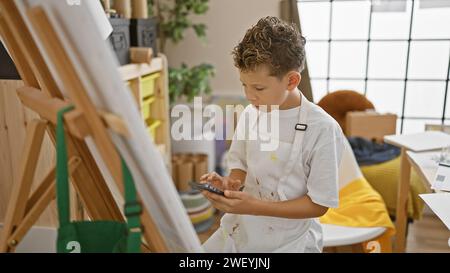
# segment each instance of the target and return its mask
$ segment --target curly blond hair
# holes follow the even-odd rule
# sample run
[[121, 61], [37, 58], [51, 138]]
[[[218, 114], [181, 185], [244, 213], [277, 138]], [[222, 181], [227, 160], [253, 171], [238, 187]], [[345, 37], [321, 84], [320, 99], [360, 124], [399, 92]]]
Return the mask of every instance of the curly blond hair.
[[232, 53], [235, 65], [239, 69], [244, 72], [253, 71], [260, 65], [268, 65], [271, 75], [280, 78], [285, 75], [288, 71], [295, 70], [300, 72], [303, 70], [305, 61], [305, 38], [299, 32], [294, 24], [289, 24], [276, 17], [268, 16], [259, 20], [256, 25], [248, 29], [242, 41], [233, 49]]

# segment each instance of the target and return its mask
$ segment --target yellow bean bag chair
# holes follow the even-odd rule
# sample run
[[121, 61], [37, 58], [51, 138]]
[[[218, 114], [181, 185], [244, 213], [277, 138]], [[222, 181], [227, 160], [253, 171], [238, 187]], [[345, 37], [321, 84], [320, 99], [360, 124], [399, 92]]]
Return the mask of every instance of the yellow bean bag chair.
[[[362, 173], [369, 183], [383, 198], [389, 213], [394, 218], [396, 214], [397, 193], [400, 173], [400, 156], [392, 160], [378, 164], [361, 167]], [[427, 189], [416, 172], [412, 169], [411, 173], [410, 188], [407, 207], [408, 218], [417, 220], [421, 218], [424, 206], [423, 201], [419, 198], [419, 194], [426, 193]]]

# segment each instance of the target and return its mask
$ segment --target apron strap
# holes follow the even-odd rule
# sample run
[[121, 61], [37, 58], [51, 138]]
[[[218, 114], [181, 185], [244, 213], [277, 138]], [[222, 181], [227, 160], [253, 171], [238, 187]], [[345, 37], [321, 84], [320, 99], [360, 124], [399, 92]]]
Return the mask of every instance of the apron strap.
[[66, 225], [70, 223], [70, 201], [68, 179], [67, 152], [65, 138], [64, 125], [63, 118], [65, 113], [75, 108], [72, 104], [58, 111], [57, 115], [56, 138], [56, 180], [57, 198], [58, 214], [60, 226]]
[[140, 216], [142, 213], [142, 207], [141, 203], [137, 199], [137, 194], [134, 182], [131, 173], [122, 157], [121, 156], [122, 169], [124, 185], [125, 196], [124, 213], [127, 219], [128, 240], [127, 241], [127, 253], [139, 253], [140, 251], [142, 229], [141, 225]]
[[286, 196], [284, 192], [280, 186], [285, 182], [291, 173], [294, 166], [298, 161], [298, 160], [302, 160], [301, 154], [303, 149], [302, 150], [302, 145], [305, 133], [308, 127], [306, 123], [308, 110], [312, 103], [308, 101], [304, 95], [300, 91], [301, 99], [301, 104], [299, 114], [299, 123], [297, 123], [293, 129], [295, 129], [295, 135], [291, 153], [290, 154], [289, 159], [284, 169], [283, 174], [278, 183], [277, 190], [279, 196], [281, 200], [287, 200]]
[[[56, 138], [57, 143], [56, 148], [56, 180], [57, 198], [58, 214], [60, 226], [66, 225], [70, 223], [70, 194], [69, 192], [67, 154], [64, 127], [64, 122], [63, 118], [65, 113], [74, 109], [73, 104], [58, 111], [57, 115]], [[137, 194], [134, 182], [131, 173], [122, 157], [121, 157], [122, 175], [124, 186], [124, 198], [125, 200], [124, 211], [127, 221], [127, 229], [128, 233], [127, 246], [127, 253], [136, 253], [140, 252], [141, 238], [141, 231], [140, 216], [142, 212], [142, 207], [140, 203], [137, 199]]]

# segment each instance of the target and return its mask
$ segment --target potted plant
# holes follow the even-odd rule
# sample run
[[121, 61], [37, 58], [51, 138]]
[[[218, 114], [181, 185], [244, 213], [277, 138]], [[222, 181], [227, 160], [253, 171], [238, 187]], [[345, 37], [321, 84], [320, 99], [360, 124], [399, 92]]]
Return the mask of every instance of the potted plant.
[[[169, 40], [176, 44], [183, 40], [186, 31], [192, 29], [201, 41], [206, 42], [206, 25], [202, 23], [195, 23], [190, 19], [194, 15], [200, 15], [205, 14], [208, 10], [208, 4], [209, 0], [149, 0], [149, 9], [155, 9], [159, 23], [159, 29], [160, 51], [165, 52], [166, 43]], [[169, 67], [169, 95], [171, 104], [180, 99], [185, 99], [190, 103], [195, 96], [199, 96], [211, 93], [210, 80], [215, 74], [214, 67], [210, 64], [203, 63], [189, 68], [184, 62], [179, 68]]]

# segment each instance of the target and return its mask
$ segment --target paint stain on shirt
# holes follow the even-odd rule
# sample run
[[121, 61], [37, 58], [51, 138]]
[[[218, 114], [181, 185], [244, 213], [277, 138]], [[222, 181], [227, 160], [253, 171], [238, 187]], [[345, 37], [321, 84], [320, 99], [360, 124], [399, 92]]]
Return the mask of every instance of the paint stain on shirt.
[[270, 156], [270, 159], [275, 162], [279, 161], [278, 160], [278, 158], [276, 154], [274, 153], [273, 152]]
[[232, 229], [233, 234], [239, 226], [239, 223], [238, 223], [234, 225]]

